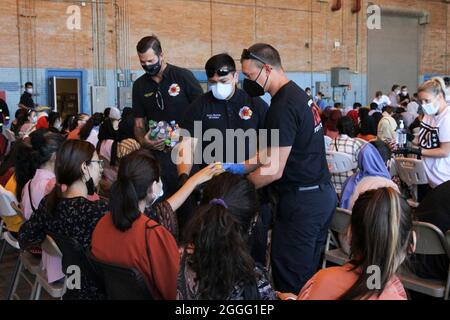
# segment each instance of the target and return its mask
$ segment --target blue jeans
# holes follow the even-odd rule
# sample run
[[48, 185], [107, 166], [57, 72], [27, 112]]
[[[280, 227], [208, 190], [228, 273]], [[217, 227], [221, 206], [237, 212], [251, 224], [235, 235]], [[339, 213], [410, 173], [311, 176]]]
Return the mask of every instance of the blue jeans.
[[273, 229], [271, 258], [274, 283], [276, 290], [298, 294], [304, 285], [316, 272], [320, 262], [321, 253], [325, 243], [329, 226], [337, 204], [337, 195], [330, 181], [313, 190], [300, 190], [299, 188], [280, 194], [277, 214]]

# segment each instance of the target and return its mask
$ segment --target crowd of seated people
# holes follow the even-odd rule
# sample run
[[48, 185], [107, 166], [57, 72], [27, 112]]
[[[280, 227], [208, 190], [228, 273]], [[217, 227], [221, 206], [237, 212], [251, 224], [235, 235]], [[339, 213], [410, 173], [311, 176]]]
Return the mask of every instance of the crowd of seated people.
[[[339, 105], [322, 109], [321, 116], [326, 134], [331, 140], [326, 150], [350, 155], [356, 169], [332, 175], [332, 181], [338, 195], [340, 207], [352, 211], [351, 226], [347, 234], [340, 234], [338, 238], [341, 248], [352, 257], [347, 264], [322, 270], [313, 276], [299, 292], [277, 292], [265, 266], [259, 263], [253, 253], [255, 234], [260, 222], [260, 202], [254, 185], [243, 176], [224, 171], [221, 165], [214, 163], [197, 172], [174, 194], [164, 195], [159, 162], [152, 151], [141, 147], [134, 134], [134, 116], [131, 109], [108, 108], [104, 113], [69, 115], [62, 119], [60, 114], [51, 111], [46, 117], [47, 127], [37, 127], [37, 113], [32, 110], [18, 111], [10, 129], [18, 138], [0, 164], [0, 185], [15, 196], [24, 217], [3, 217], [6, 226], [17, 238], [21, 248], [41, 257], [49, 283], [60, 283], [65, 277], [61, 259], [36, 250], [49, 233], [67, 236], [79, 243], [84, 250], [100, 261], [135, 269], [142, 275], [152, 297], [159, 300], [226, 300], [320, 299], [339, 300], [362, 299], [407, 299], [408, 295], [396, 274], [400, 265], [410, 257], [418, 273], [424, 278], [447, 279], [449, 262], [446, 256], [433, 257], [414, 255], [415, 237], [412, 226], [413, 219], [435, 224], [444, 234], [450, 227], [450, 211], [445, 198], [449, 191], [448, 181], [441, 184], [434, 183], [418, 207], [412, 211], [402, 196], [404, 190], [390, 174], [389, 165], [394, 154], [405, 151], [395, 149], [396, 132], [402, 119], [410, 136], [409, 145], [423, 146], [423, 121], [448, 128], [441, 118], [446, 112], [440, 83], [424, 83], [412, 97], [401, 87], [396, 107], [389, 105], [389, 97], [378, 94], [372, 105], [365, 107], [357, 102], [348, 113]], [[106, 293], [98, 281], [83, 273], [82, 290], [67, 290], [64, 299], [106, 299]], [[180, 234], [176, 212], [199, 186], [204, 184], [201, 200], [195, 208], [195, 213]], [[382, 284], [380, 289], [370, 290], [365, 285], [368, 275], [363, 271], [372, 265], [382, 266]], [[426, 158], [445, 158], [447, 136], [444, 132], [441, 137], [441, 151], [425, 150], [419, 154]], [[441, 102], [439, 112], [433, 114], [426, 109], [438, 104], [435, 100]]]

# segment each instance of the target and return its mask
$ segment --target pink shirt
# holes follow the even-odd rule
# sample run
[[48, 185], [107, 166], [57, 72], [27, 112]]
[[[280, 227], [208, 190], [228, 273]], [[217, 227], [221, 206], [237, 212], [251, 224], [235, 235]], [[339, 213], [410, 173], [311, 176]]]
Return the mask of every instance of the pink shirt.
[[22, 196], [21, 207], [23, 211], [24, 217], [28, 220], [33, 212], [29, 194], [29, 186], [31, 183], [31, 197], [32, 203], [35, 209], [37, 209], [41, 201], [53, 188], [55, 186], [56, 178], [54, 173], [48, 170], [38, 168], [33, 178], [28, 182], [25, 185], [22, 192]]
[[[297, 298], [299, 300], [336, 300], [346, 292], [358, 280], [358, 273], [355, 271], [351, 271], [352, 266], [348, 264], [346, 265], [337, 267], [333, 267], [321, 270], [312, 277], [304, 286]], [[403, 286], [397, 276], [393, 276], [391, 280], [387, 284], [382, 293], [379, 297], [375, 296], [370, 297], [369, 300], [407, 300], [407, 296]]]

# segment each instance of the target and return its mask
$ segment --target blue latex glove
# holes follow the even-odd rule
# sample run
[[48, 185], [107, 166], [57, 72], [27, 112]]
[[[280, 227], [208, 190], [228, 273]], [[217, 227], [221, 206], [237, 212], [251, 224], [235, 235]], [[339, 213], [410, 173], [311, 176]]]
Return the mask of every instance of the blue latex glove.
[[228, 172], [239, 175], [244, 175], [245, 173], [245, 168], [244, 164], [225, 163], [224, 164], [223, 162], [222, 167], [226, 172]]

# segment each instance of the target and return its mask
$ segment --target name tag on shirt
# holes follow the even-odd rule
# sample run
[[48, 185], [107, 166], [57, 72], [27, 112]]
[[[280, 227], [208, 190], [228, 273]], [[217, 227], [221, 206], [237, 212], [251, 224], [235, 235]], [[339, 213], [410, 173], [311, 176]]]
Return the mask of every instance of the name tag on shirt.
[[206, 114], [207, 119], [210, 120], [218, 120], [220, 119], [222, 115], [220, 114]]

